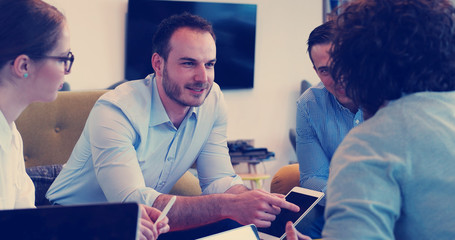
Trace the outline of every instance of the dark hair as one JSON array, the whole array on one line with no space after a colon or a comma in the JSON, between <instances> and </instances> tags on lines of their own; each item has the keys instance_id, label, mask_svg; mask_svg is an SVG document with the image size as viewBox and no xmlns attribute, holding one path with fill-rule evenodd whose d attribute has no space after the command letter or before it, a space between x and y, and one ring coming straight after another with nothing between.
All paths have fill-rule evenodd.
<instances>
[{"instance_id":1,"label":"dark hair","mask_svg":"<svg viewBox=\"0 0 455 240\"><path fill-rule=\"evenodd\" d=\"M153 37L152 43L153 45L153 51L157 53L166 60L171 49L169 43L170 39L175 31L181 28L186 27L191 29L198 30L210 33L214 40L216 39L212 26L207 20L199 16L185 12L178 15L173 15L163 20L158 27L158 28Z\"/></svg>"},{"instance_id":2,"label":"dark hair","mask_svg":"<svg viewBox=\"0 0 455 240\"><path fill-rule=\"evenodd\" d=\"M313 30L310 34L307 43L308 46L307 51L310 57L311 62L314 64L311 54L311 51L314 45L327 44L331 43L333 41L334 35L334 22L332 21L328 21L320 25Z\"/></svg>"},{"instance_id":3,"label":"dark hair","mask_svg":"<svg viewBox=\"0 0 455 240\"><path fill-rule=\"evenodd\" d=\"M60 36L62 29L62 24L65 20L64 15L54 7L40 0L0 0L0 67L2 67L9 61L22 54L26 54L33 59L33 56L43 56L54 49Z\"/></svg>"},{"instance_id":4,"label":"dark hair","mask_svg":"<svg viewBox=\"0 0 455 240\"><path fill-rule=\"evenodd\" d=\"M454 8L447 0L362 0L353 2L342 7L342 12L336 22L336 33L331 54L332 60L331 68L335 81L340 82L346 87L347 94L359 106L370 114L374 114L385 101L397 99L406 94L425 91L450 91L455 90L455 59Z\"/></svg>"}]
</instances>

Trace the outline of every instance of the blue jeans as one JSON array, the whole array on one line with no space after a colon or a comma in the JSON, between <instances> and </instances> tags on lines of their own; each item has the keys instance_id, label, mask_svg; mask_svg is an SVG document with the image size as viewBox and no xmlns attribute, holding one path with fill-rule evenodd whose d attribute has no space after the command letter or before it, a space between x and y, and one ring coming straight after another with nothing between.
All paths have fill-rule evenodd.
<instances>
[{"instance_id":1,"label":"blue jeans","mask_svg":"<svg viewBox=\"0 0 455 240\"><path fill-rule=\"evenodd\" d=\"M296 229L303 234L308 236L314 239L315 238L322 238L322 230L325 222L324 217L324 206L317 205L296 225Z\"/></svg>"}]
</instances>

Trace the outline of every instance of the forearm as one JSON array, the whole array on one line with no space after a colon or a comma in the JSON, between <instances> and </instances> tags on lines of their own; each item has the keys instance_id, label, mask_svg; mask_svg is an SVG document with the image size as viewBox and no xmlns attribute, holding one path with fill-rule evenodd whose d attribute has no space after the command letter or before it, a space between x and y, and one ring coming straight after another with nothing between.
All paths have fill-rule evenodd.
<instances>
[{"instance_id":1,"label":"forearm","mask_svg":"<svg viewBox=\"0 0 455 240\"><path fill-rule=\"evenodd\" d=\"M309 188L320 191L324 189L326 185L329 173L329 169L330 161L323 151L321 146L317 143L313 142L313 143L302 144L298 144L297 147L298 158L300 175L300 185L304 187L313 186Z\"/></svg>"},{"instance_id":2,"label":"forearm","mask_svg":"<svg viewBox=\"0 0 455 240\"><path fill-rule=\"evenodd\" d=\"M230 194L210 194L212 195L194 196L195 197L178 196L173 206L167 215L169 219L169 225L172 231L183 230L197 227L219 221L229 217L225 210L225 206L232 204L227 200L231 198ZM163 210L166 205L169 201L172 195L161 194L154 202L153 207Z\"/></svg>"},{"instance_id":3,"label":"forearm","mask_svg":"<svg viewBox=\"0 0 455 240\"><path fill-rule=\"evenodd\" d=\"M245 185L241 184L237 184L228 189L225 193L238 194L245 192L250 191L250 189L248 189Z\"/></svg>"},{"instance_id":4,"label":"forearm","mask_svg":"<svg viewBox=\"0 0 455 240\"><path fill-rule=\"evenodd\" d=\"M298 206L285 201L283 197L268 193L262 190L253 190L236 194L228 193L207 195L192 197L187 197L179 196L168 215L170 223L171 231L180 230L197 227L225 219L231 219L243 225L250 224L254 224L258 227L269 227L275 216L280 212L280 208L285 208L295 212L298 212ZM161 210L165 207L171 196L162 194L156 200L153 206ZM242 186L237 186L234 190L241 190Z\"/></svg>"}]
</instances>

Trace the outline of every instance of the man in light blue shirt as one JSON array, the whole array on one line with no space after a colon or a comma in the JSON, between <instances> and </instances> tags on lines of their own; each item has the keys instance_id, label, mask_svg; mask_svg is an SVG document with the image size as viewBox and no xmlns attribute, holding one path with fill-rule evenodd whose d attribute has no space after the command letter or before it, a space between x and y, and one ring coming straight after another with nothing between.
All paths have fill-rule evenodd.
<instances>
[{"instance_id":1,"label":"man in light blue shirt","mask_svg":"<svg viewBox=\"0 0 455 240\"><path fill-rule=\"evenodd\" d=\"M336 33L333 43L331 67L336 79L342 79L348 94L362 109L366 117L363 124L351 130L339 146L333 157L328 182L323 239L455 239L455 210L452 205L455 200L455 86L455 8L450 0L357 0L341 8ZM288 239L306 239L288 227Z\"/></svg>"},{"instance_id":2,"label":"man in light blue shirt","mask_svg":"<svg viewBox=\"0 0 455 240\"><path fill-rule=\"evenodd\" d=\"M346 91L363 110L367 120L360 126L353 129L345 138L333 156L327 190L326 223L323 232L324 239L455 239L455 210L452 205L455 200L455 122L455 9L450 0L382 0L370 1L354 1L344 8L338 19L337 33L332 54L335 79L341 76L346 86Z\"/></svg>"},{"instance_id":3,"label":"man in light blue shirt","mask_svg":"<svg viewBox=\"0 0 455 240\"><path fill-rule=\"evenodd\" d=\"M452 205L455 200L455 86L455 9L450 0L357 0L342 8L337 21L337 33L333 43L331 68L337 80L342 80L348 94L362 109L367 119L363 124L351 130L333 155L328 183L325 215L326 221L322 236L326 239L455 239L455 210Z\"/></svg>"},{"instance_id":4,"label":"man in light blue shirt","mask_svg":"<svg viewBox=\"0 0 455 240\"><path fill-rule=\"evenodd\" d=\"M354 103L346 95L342 86L335 84L333 79L329 70L330 56L329 52L333 36L333 22L326 22L313 30L310 34L308 41L308 52L314 68L321 81L318 85L310 88L301 95L297 102L296 141L296 150L299 164L300 176L300 186L318 191L325 192L328 178L331 159L335 151L347 133L354 127L363 122L363 117L362 113ZM324 222L323 216L324 214L325 198L297 225L297 229L313 238L320 238Z\"/></svg>"},{"instance_id":5,"label":"man in light blue shirt","mask_svg":"<svg viewBox=\"0 0 455 240\"><path fill-rule=\"evenodd\" d=\"M227 119L224 99L218 85L214 81L214 67L216 60L215 36L210 24L204 19L190 14L182 14L165 19L158 28L153 40L154 52L152 62L155 73L142 80L128 82L105 94L98 100L90 114L83 132L68 162L47 193L47 197L56 204L70 204L96 202L123 202L132 201L155 207L162 210L172 196L167 194L179 178L196 162L198 176L204 196L188 197L179 196L168 215L172 230L184 230L216 222L225 219L232 219L241 224L255 224L259 227L267 227L282 207L295 211L298 207L277 196L259 190L249 191L235 173L231 164L227 146L226 129ZM190 239L196 236L182 235L178 239Z\"/></svg>"}]
</instances>

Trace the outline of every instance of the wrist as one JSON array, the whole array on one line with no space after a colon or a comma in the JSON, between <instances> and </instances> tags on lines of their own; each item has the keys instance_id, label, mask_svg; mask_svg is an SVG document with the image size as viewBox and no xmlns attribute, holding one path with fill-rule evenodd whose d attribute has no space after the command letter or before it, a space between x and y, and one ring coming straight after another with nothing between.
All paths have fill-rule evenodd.
<instances>
[{"instance_id":1,"label":"wrist","mask_svg":"<svg viewBox=\"0 0 455 240\"><path fill-rule=\"evenodd\" d=\"M234 215L233 213L233 209L232 208L236 206L236 197L234 194L226 193L224 194L220 194L220 198L217 202L219 203L217 207L218 207L220 216L224 219L228 218L232 219Z\"/></svg>"}]
</instances>

